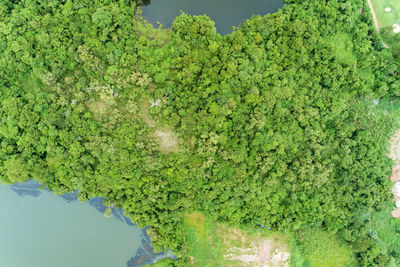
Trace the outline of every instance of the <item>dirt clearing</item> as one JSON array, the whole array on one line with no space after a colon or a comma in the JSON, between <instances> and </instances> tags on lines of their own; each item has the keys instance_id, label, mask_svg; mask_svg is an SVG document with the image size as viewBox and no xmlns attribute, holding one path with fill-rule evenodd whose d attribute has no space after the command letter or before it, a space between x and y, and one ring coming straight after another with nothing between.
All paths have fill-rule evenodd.
<instances>
[{"instance_id":1,"label":"dirt clearing","mask_svg":"<svg viewBox=\"0 0 400 267\"><path fill-rule=\"evenodd\" d=\"M269 267L289 267L290 259L290 255L287 243L283 242L282 238L277 236L263 237L259 235L253 236L248 236L244 233L241 233L236 236L229 234L229 237L238 239L242 241L242 245L238 247L234 246L227 249L224 258L229 261L232 261L231 265L227 262L227 266L236 266L238 265L233 262L240 262L239 266Z\"/></svg>"},{"instance_id":2,"label":"dirt clearing","mask_svg":"<svg viewBox=\"0 0 400 267\"><path fill-rule=\"evenodd\" d=\"M228 226L226 224L208 221L201 212L195 212L190 214L185 214L184 220L189 258L189 261L192 266L216 266L239 267L290 267L289 237L262 229L250 229L246 230Z\"/></svg>"},{"instance_id":3,"label":"dirt clearing","mask_svg":"<svg viewBox=\"0 0 400 267\"><path fill-rule=\"evenodd\" d=\"M154 132L148 136L155 138L158 142L160 146L159 147L160 152L165 153L174 153L179 152L179 140L175 133L170 129L166 127L159 127L157 122L153 120L148 110L153 106L159 106L161 101L153 101L146 99L140 106L139 116L141 117L148 127L154 129Z\"/></svg>"},{"instance_id":4,"label":"dirt clearing","mask_svg":"<svg viewBox=\"0 0 400 267\"><path fill-rule=\"evenodd\" d=\"M389 157L393 160L395 164L392 170L392 174L390 178L391 181L394 182L393 190L392 191L394 195L396 205L396 209L392 211L392 216L396 218L400 218L400 130L399 130L392 136L390 144L390 152Z\"/></svg>"},{"instance_id":5,"label":"dirt clearing","mask_svg":"<svg viewBox=\"0 0 400 267\"><path fill-rule=\"evenodd\" d=\"M179 150L178 145L179 147L178 139L175 135L172 130L156 130L154 134L154 136L158 139L160 146L160 151L165 153L174 152L179 152Z\"/></svg>"}]
</instances>

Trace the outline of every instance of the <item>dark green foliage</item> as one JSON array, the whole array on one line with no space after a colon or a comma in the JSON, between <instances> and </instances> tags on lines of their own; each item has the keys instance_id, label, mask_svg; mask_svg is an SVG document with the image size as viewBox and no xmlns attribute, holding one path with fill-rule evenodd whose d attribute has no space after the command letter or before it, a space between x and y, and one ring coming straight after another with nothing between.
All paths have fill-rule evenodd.
<instances>
[{"instance_id":1,"label":"dark green foliage","mask_svg":"<svg viewBox=\"0 0 400 267\"><path fill-rule=\"evenodd\" d=\"M262 225L276 229L298 230L305 225L319 226L335 232L351 243L363 264L384 264L391 256L359 230L354 214L365 207L378 208L391 198L388 176L392 162L386 158L387 141L394 128L393 119L369 107L364 100L399 94L399 85L395 72L397 65L380 46L380 40L371 32L370 19L359 14L360 2L324 1L305 1L287 6L275 14L252 17L233 33L223 37L216 32L213 22L206 16L179 15L172 27L170 40L164 46L137 33L132 1L53 0L49 1L0 2L0 179L7 183L36 179L58 194L78 189L81 201L96 196L105 196L107 204L123 207L126 214L141 226L151 225L149 232L157 249L169 246L179 258L184 258L183 213L196 209L215 219L233 224ZM171 127L180 141L180 151L175 153L162 153L154 136L154 127ZM147 99L162 100L160 104L147 109Z\"/></svg>"}]
</instances>

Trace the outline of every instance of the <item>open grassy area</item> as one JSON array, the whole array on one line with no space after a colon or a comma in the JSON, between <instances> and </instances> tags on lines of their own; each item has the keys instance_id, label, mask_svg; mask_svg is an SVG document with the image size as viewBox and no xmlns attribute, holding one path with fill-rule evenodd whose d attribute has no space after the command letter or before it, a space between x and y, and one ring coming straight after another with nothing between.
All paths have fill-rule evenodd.
<instances>
[{"instance_id":1,"label":"open grassy area","mask_svg":"<svg viewBox=\"0 0 400 267\"><path fill-rule=\"evenodd\" d=\"M302 231L298 234L299 242L296 248L297 252L293 253L292 262L294 267L306 266L311 267L318 267L322 266L327 267L343 267L358 266L354 255L350 247L336 237L336 235L329 233L320 229L310 228Z\"/></svg>"},{"instance_id":2,"label":"open grassy area","mask_svg":"<svg viewBox=\"0 0 400 267\"><path fill-rule=\"evenodd\" d=\"M378 106L377 107L381 110L383 110L391 114L394 118L400 122L400 100L381 100Z\"/></svg>"},{"instance_id":3,"label":"open grassy area","mask_svg":"<svg viewBox=\"0 0 400 267\"><path fill-rule=\"evenodd\" d=\"M379 22L379 27L382 28L390 26L391 27L396 23L400 25L400 1L392 0L372 0L372 2L377 18ZM390 12L386 12L384 9L388 7L392 9L391 10Z\"/></svg>"},{"instance_id":4,"label":"open grassy area","mask_svg":"<svg viewBox=\"0 0 400 267\"><path fill-rule=\"evenodd\" d=\"M385 42L396 50L400 50L400 33L396 35L393 31L393 25L396 24L400 25L400 1L394 0L371 0L379 23L380 31ZM385 11L386 8L390 8L390 12Z\"/></svg>"},{"instance_id":5,"label":"open grassy area","mask_svg":"<svg viewBox=\"0 0 400 267\"><path fill-rule=\"evenodd\" d=\"M339 33L333 36L331 36L327 37L327 41L331 46L333 50L333 52L337 59L341 64L348 64L352 66L356 65L357 59L353 51L353 45L351 37L349 34L342 32L344 33Z\"/></svg>"}]
</instances>

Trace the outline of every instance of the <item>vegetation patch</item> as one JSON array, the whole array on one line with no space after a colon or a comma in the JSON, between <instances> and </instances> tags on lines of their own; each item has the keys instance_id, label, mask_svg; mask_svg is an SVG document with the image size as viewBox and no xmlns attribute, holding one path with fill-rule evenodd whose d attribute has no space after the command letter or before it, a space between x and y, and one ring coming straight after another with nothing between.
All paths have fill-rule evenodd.
<instances>
[{"instance_id":1,"label":"vegetation patch","mask_svg":"<svg viewBox=\"0 0 400 267\"><path fill-rule=\"evenodd\" d=\"M199 212L194 212L190 214L186 214L184 218L184 222L186 226L195 228L201 238L204 238L205 236L205 218L203 214Z\"/></svg>"},{"instance_id":2,"label":"vegetation patch","mask_svg":"<svg viewBox=\"0 0 400 267\"><path fill-rule=\"evenodd\" d=\"M307 229L298 232L298 237L303 255L304 259L303 262L303 266L316 267L324 266L325 267L340 267L357 266L355 257L350 247L343 242L339 240L335 234L327 232L321 229L316 228L312 229ZM298 263L294 266L300 266Z\"/></svg>"},{"instance_id":3,"label":"vegetation patch","mask_svg":"<svg viewBox=\"0 0 400 267\"><path fill-rule=\"evenodd\" d=\"M383 258L380 260L389 262L387 266L391 267L400 266L400 220L391 217L391 212L393 208L393 203L387 202L384 207L381 211L376 211L370 210L366 218L364 218L367 222L367 229L369 233L370 238L369 242L375 241L379 243L386 253L387 259Z\"/></svg>"},{"instance_id":4,"label":"vegetation patch","mask_svg":"<svg viewBox=\"0 0 400 267\"><path fill-rule=\"evenodd\" d=\"M169 42L171 37L170 33L170 29L163 29L161 24L158 28L154 28L153 25L142 17L141 16L137 16L135 20L135 29L141 36L145 36L149 40L161 46L165 45Z\"/></svg>"},{"instance_id":5,"label":"vegetation patch","mask_svg":"<svg viewBox=\"0 0 400 267\"><path fill-rule=\"evenodd\" d=\"M353 66L357 63L357 59L353 52L353 42L351 37L348 33L340 32L342 33L337 33L336 35L327 38L328 41L331 46L331 48L338 61L342 64L347 64Z\"/></svg>"}]
</instances>

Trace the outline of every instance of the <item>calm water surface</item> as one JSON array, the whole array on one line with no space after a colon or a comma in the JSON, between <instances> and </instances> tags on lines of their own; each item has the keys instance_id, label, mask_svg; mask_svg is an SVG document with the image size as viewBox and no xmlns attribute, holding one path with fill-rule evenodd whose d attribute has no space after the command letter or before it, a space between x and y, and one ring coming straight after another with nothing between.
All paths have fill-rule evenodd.
<instances>
[{"instance_id":1,"label":"calm water surface","mask_svg":"<svg viewBox=\"0 0 400 267\"><path fill-rule=\"evenodd\" d=\"M225 34L232 32L232 26L237 26L246 19L258 14L263 15L270 13L274 13L284 5L283 0L150 0L148 5L143 7L143 16L156 26L157 21L164 25L165 27L169 27L175 18L182 12L193 15L208 15L215 23L218 33Z\"/></svg>"},{"instance_id":2,"label":"calm water surface","mask_svg":"<svg viewBox=\"0 0 400 267\"><path fill-rule=\"evenodd\" d=\"M96 198L86 202L80 202L76 200L76 194L69 194L62 196L55 196L52 192L38 189L40 185L33 181L12 186L0 185L0 266L10 267L131 267L151 263L166 256L165 254L154 254L149 244L149 240L144 231L133 224L123 215L121 210L113 209L113 215L110 219L103 216L104 208L101 198Z\"/></svg>"}]
</instances>

